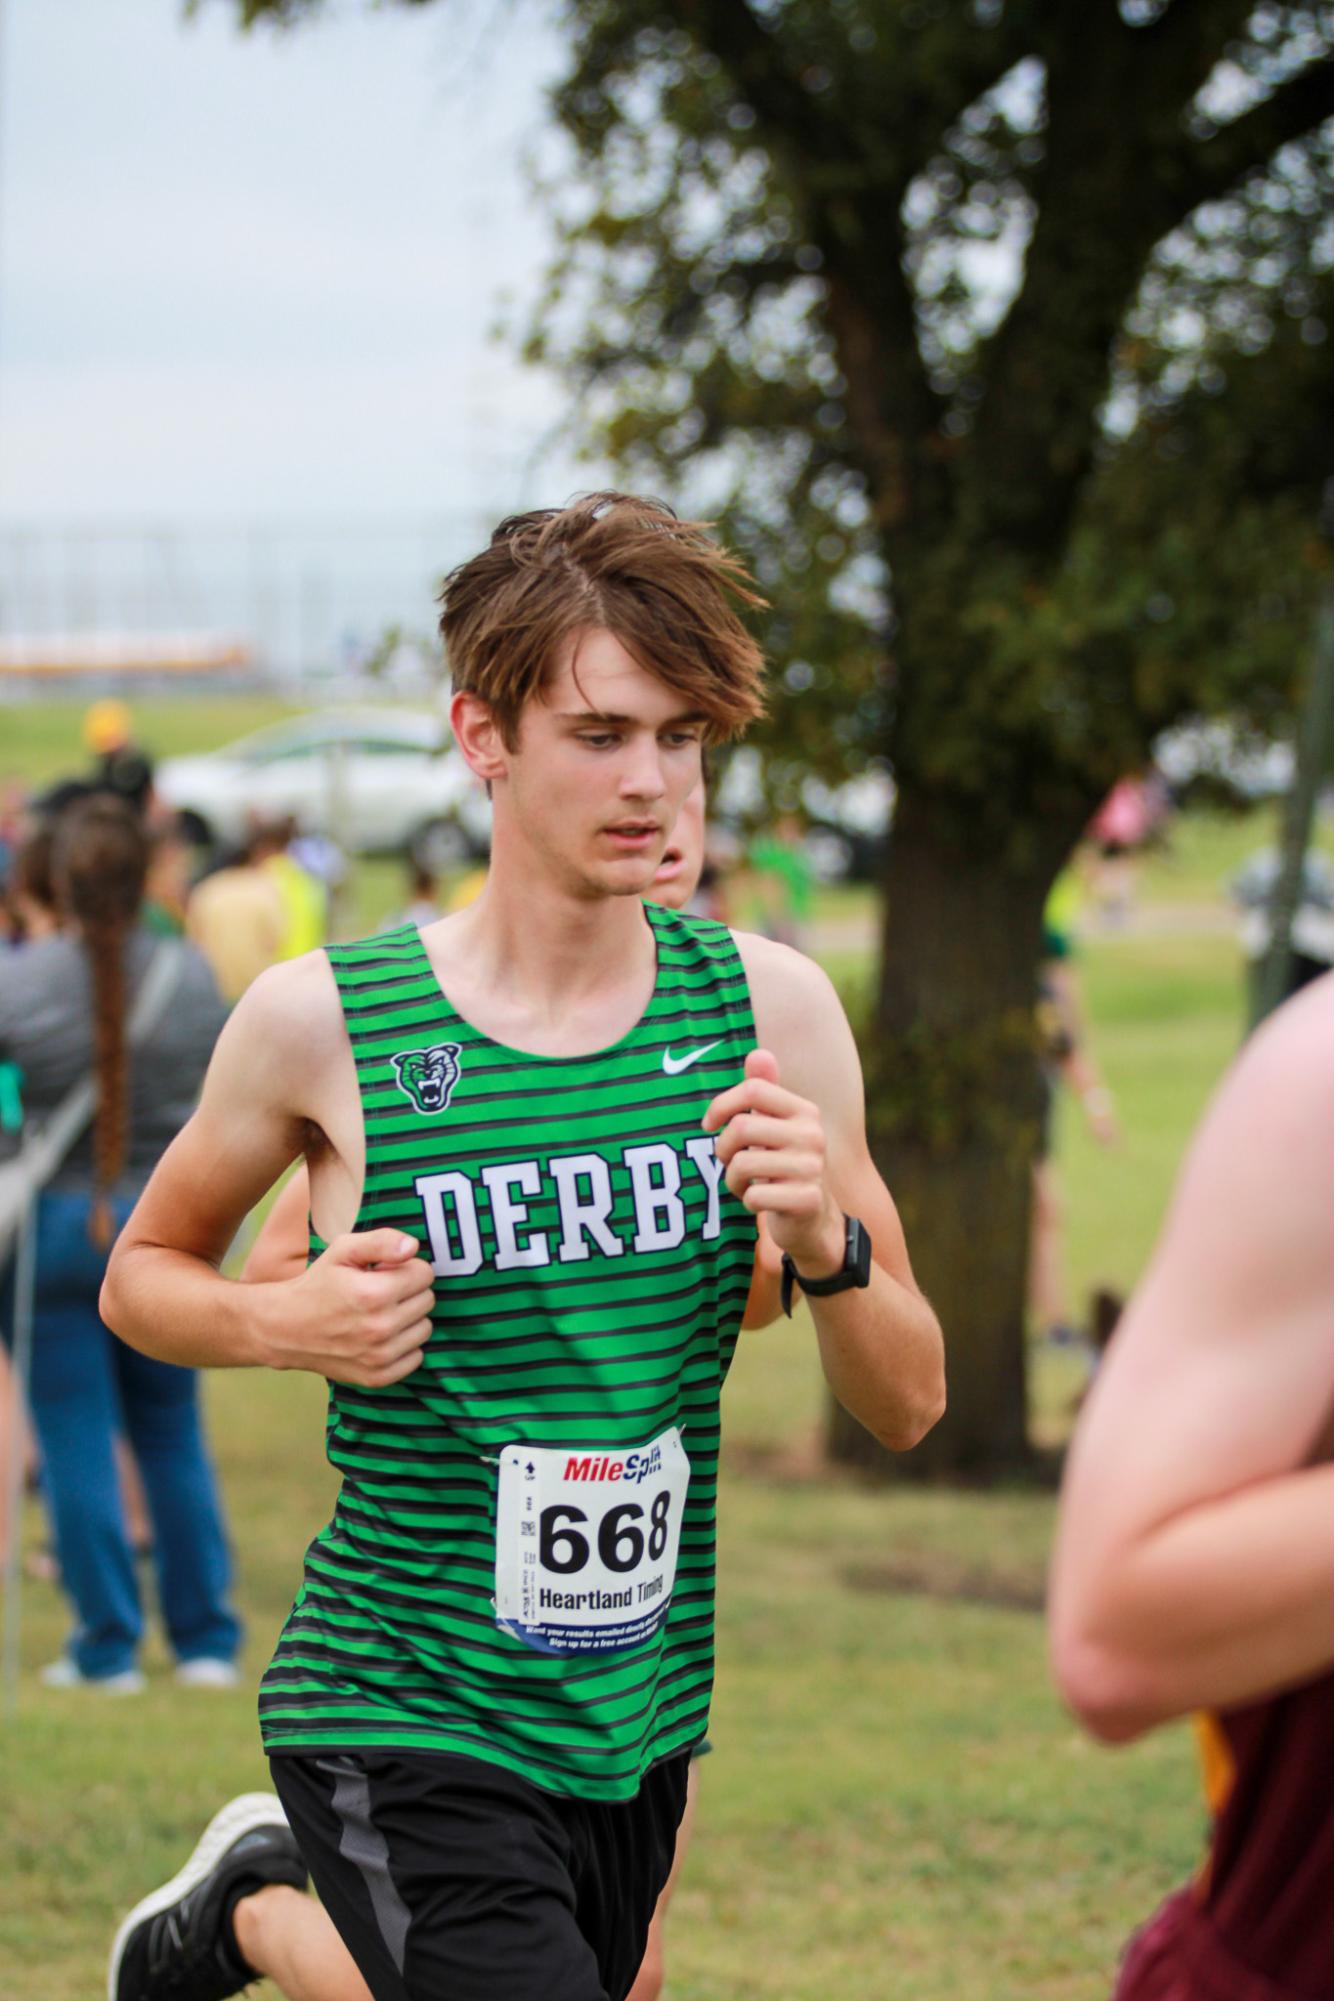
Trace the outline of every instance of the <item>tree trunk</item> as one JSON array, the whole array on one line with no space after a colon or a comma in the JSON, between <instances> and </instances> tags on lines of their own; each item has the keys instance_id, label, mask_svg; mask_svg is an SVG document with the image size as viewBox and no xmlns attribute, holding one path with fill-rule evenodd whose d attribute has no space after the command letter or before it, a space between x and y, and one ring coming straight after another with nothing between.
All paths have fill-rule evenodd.
<instances>
[{"instance_id":1,"label":"tree trunk","mask_svg":"<svg viewBox=\"0 0 1334 2001\"><path fill-rule=\"evenodd\" d=\"M1024 1333L1031 1181L1042 1104L1034 1013L1044 900L1069 839L1045 828L1021 867L1005 857L964 856L921 804L901 795L886 866L887 915L878 1001L864 1039L870 1145L901 1214L917 1280L939 1315L946 1342L949 1406L945 1418L907 1458L885 1452L840 1408L831 1415L830 1456L879 1475L988 1479L1022 1467L1028 1458Z\"/></svg>"}]
</instances>

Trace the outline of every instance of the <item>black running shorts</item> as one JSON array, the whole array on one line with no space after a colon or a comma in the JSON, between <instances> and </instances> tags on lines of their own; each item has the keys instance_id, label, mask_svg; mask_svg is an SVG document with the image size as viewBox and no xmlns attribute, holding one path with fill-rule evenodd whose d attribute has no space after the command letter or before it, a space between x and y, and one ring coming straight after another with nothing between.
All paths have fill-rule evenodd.
<instances>
[{"instance_id":1,"label":"black running shorts","mask_svg":"<svg viewBox=\"0 0 1334 2001\"><path fill-rule=\"evenodd\" d=\"M632 1802L589 1802L546 1793L503 1768L459 1755L368 1750L345 1753L274 1754L270 1761L274 1784L321 1899L377 2001L624 2001L638 1971L655 1905L671 1866L686 1794L689 1755L682 1753L651 1769Z\"/></svg>"}]
</instances>

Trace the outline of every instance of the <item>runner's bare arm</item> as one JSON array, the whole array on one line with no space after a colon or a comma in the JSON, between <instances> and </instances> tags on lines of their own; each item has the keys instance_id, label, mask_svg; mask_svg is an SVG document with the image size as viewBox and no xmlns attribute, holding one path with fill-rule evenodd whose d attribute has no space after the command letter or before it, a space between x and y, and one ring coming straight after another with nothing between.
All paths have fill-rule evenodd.
<instances>
[{"instance_id":1,"label":"runner's bare arm","mask_svg":"<svg viewBox=\"0 0 1334 2001\"><path fill-rule=\"evenodd\" d=\"M781 1318L781 1254L773 1239L763 1215L759 1215L755 1253L749 1292L741 1323L744 1331L765 1328Z\"/></svg>"},{"instance_id":2,"label":"runner's bare arm","mask_svg":"<svg viewBox=\"0 0 1334 2001\"><path fill-rule=\"evenodd\" d=\"M221 1276L218 1268L240 1221L300 1150L308 1124L318 1111L317 1080L321 1066L343 1054L335 1040L342 1032L327 962L313 955L270 970L245 994L219 1039L196 1113L163 1157L115 1246L103 1290L102 1311L107 1324L129 1344L162 1359L188 1365L302 1367L338 1380L377 1386L400 1379L418 1365L429 1328L432 1276L413 1239L393 1230L338 1237L308 1271L279 1282L248 1286Z\"/></svg>"},{"instance_id":3,"label":"runner's bare arm","mask_svg":"<svg viewBox=\"0 0 1334 2001\"><path fill-rule=\"evenodd\" d=\"M918 1442L944 1409L943 1343L937 1319L915 1284L896 1207L868 1152L860 1062L844 1010L830 981L812 961L782 945L746 934L736 934L750 984L759 1049L747 1060L747 1080L718 1096L707 1115L730 1186L756 1214L764 1213L774 1244L812 1277L830 1275L843 1261L845 1215L859 1216L872 1238L873 1264L871 1286L811 1301L824 1372L836 1396L883 1444L900 1451Z\"/></svg>"},{"instance_id":4,"label":"runner's bare arm","mask_svg":"<svg viewBox=\"0 0 1334 2001\"><path fill-rule=\"evenodd\" d=\"M1283 1011L1250 1044L1222 1089L1189 1156L1159 1247L1109 1350L1071 1452L1052 1580L1052 1653L1056 1678L1070 1703L1097 1734L1118 1742L1189 1709L1241 1705L1334 1667L1334 1464L1329 1464L1334 1393L1334 1233L1329 1216L1334 1175L1334 980L1325 980Z\"/></svg>"},{"instance_id":5,"label":"runner's bare arm","mask_svg":"<svg viewBox=\"0 0 1334 2001\"><path fill-rule=\"evenodd\" d=\"M306 1164L300 1163L272 1205L246 1259L241 1275L247 1282L269 1281L297 1276L306 1268L309 1240L310 1178Z\"/></svg>"}]
</instances>

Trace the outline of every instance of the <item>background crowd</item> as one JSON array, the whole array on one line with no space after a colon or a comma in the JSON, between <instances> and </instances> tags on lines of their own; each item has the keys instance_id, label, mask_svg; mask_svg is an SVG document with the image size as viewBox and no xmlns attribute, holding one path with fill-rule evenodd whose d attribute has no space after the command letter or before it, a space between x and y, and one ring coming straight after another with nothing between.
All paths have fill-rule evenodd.
<instances>
[{"instance_id":1,"label":"background crowd","mask_svg":"<svg viewBox=\"0 0 1334 2001\"><path fill-rule=\"evenodd\" d=\"M7 1495L16 1454L50 1521L50 1546L29 1552L30 1569L61 1581L75 1616L68 1652L45 1670L54 1685L91 1681L121 1693L141 1689L142 1571L149 1562L179 1677L196 1685L232 1683L240 1629L229 1599L229 1559L221 1503L203 1439L193 1375L131 1353L106 1332L96 1308L109 1245L161 1152L188 1116L226 1011L266 967L323 943L348 862L332 840L306 836L293 819L252 820L238 849L206 854L191 843L189 822L154 796L152 754L136 742L129 709L102 699L83 718L86 767L28 796L11 786L0 826L0 1144L11 1157L88 1075L96 1080L96 1104L37 1201L35 1326L27 1424L1 1345ZM1124 779L1091 823L1079 863L1062 877L1047 906L1034 1042L1047 1111L1034 1176L1029 1295L1031 1326L1039 1338L1096 1356L1115 1324L1120 1300L1106 1293L1077 1309L1066 1278L1064 1205L1049 1144L1058 1093L1068 1091L1100 1146L1119 1144L1117 1108L1096 1061L1078 967L1080 921L1115 930L1132 921L1139 857L1168 834L1172 801L1152 772ZM748 840L711 825L690 910L808 944L816 880L800 815L787 811ZM419 858L405 857L401 908L386 921L424 923L473 899L486 876L475 864L442 879ZM1252 929L1262 918L1267 862L1261 855L1243 873L1238 891ZM166 952L172 962L150 1022L134 1019L135 999ZM4 1306L6 1341L13 1340L15 1260L9 1259ZM1298 960L1298 980L1328 963L1317 954Z\"/></svg>"}]
</instances>

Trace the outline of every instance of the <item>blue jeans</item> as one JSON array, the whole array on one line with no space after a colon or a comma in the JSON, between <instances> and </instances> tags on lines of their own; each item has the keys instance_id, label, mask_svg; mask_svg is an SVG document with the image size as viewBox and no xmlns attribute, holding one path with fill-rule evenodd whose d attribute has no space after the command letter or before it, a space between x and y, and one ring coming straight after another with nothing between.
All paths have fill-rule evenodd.
<instances>
[{"instance_id":1,"label":"blue jeans","mask_svg":"<svg viewBox=\"0 0 1334 2001\"><path fill-rule=\"evenodd\" d=\"M97 1300L109 1253L89 1236L90 1198L80 1193L47 1191L39 1203L30 1402L42 1456L45 1494L51 1511L62 1578L78 1619L69 1652L83 1675L102 1678L132 1667L144 1625L134 1555L129 1543L113 1449L114 1434L126 1435L139 1465L152 1517L159 1603L177 1659L235 1658L242 1629L228 1601L231 1565L218 1492L203 1436L195 1371L142 1356L113 1337L99 1317ZM112 1203L117 1229L132 1203Z\"/></svg>"}]
</instances>

